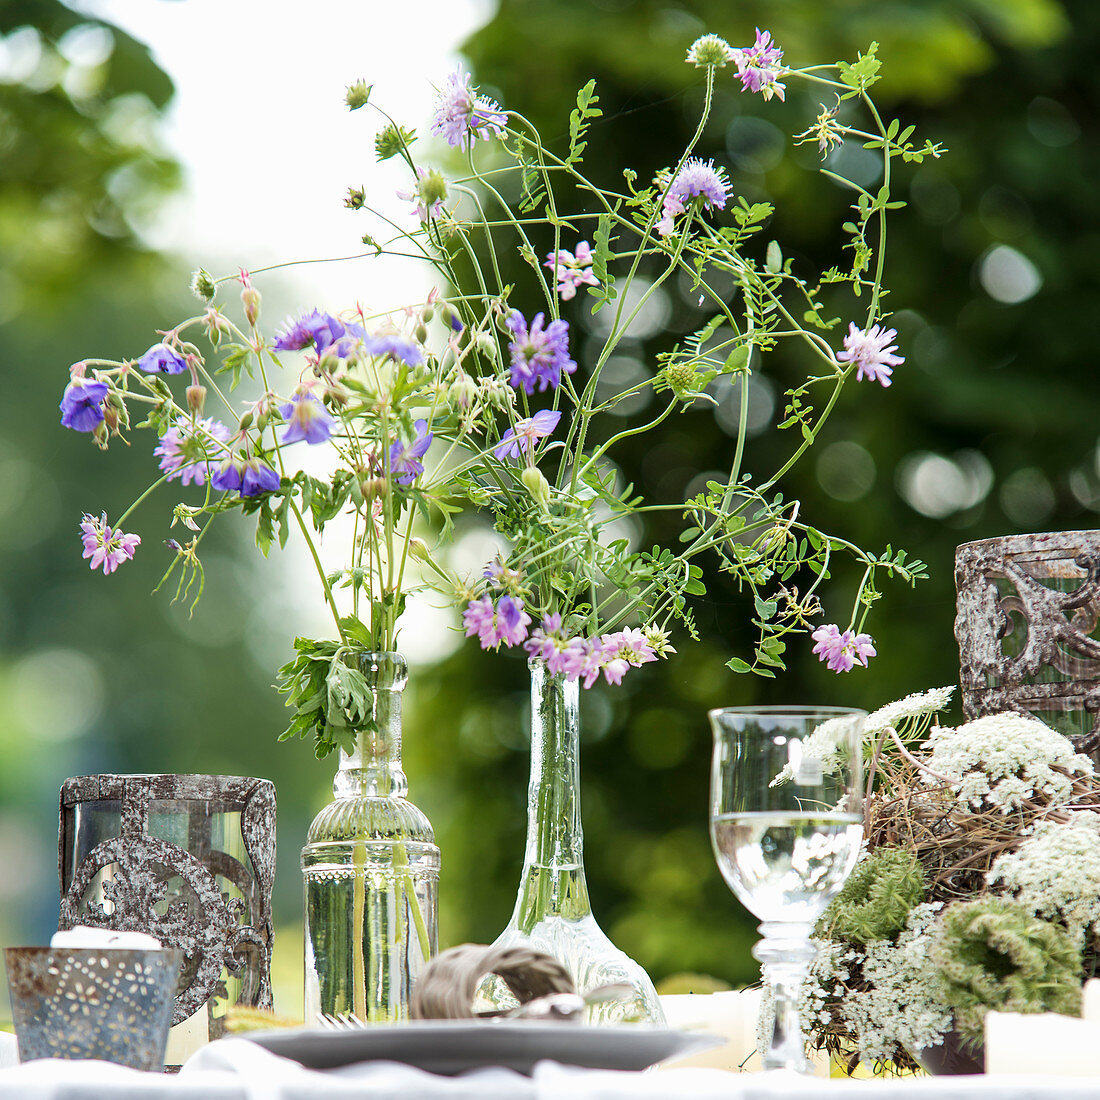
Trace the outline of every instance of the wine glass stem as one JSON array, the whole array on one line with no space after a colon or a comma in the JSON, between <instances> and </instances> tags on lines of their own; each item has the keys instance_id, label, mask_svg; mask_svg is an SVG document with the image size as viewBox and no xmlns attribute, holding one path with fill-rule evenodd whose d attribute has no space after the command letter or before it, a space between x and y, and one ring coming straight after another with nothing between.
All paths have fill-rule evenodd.
<instances>
[{"instance_id":1,"label":"wine glass stem","mask_svg":"<svg viewBox=\"0 0 1100 1100\"><path fill-rule=\"evenodd\" d=\"M775 922L762 924L759 930L763 938L752 953L763 964L762 972L771 989L774 1002L774 1017L768 1049L763 1056L764 1070L784 1069L806 1074L813 1072L807 1057L799 1007L804 979L817 952L810 940L813 925L799 923Z\"/></svg>"}]
</instances>

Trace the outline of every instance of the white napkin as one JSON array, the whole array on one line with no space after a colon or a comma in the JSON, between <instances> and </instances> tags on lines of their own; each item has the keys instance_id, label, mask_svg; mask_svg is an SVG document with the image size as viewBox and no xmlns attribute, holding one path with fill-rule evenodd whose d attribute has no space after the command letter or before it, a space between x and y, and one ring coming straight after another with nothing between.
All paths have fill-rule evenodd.
<instances>
[{"instance_id":1,"label":"white napkin","mask_svg":"<svg viewBox=\"0 0 1100 1100\"><path fill-rule=\"evenodd\" d=\"M77 926L70 930L56 932L51 939L49 947L57 949L104 949L153 950L162 948L161 942L152 936L138 932L125 932L86 926Z\"/></svg>"}]
</instances>

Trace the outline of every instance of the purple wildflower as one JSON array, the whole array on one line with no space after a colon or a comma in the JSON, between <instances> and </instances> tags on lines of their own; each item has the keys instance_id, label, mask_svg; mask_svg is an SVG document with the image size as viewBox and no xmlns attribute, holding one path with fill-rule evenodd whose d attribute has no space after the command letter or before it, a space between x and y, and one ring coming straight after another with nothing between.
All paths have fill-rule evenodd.
<instances>
[{"instance_id":1,"label":"purple wildflower","mask_svg":"<svg viewBox=\"0 0 1100 1100\"><path fill-rule=\"evenodd\" d=\"M785 85L778 80L788 71L782 64L783 51L774 45L769 31L761 32L757 27L753 46L734 50L733 59L736 64L743 91L760 92L767 101L774 95L783 102L785 96Z\"/></svg>"},{"instance_id":2,"label":"purple wildflower","mask_svg":"<svg viewBox=\"0 0 1100 1100\"><path fill-rule=\"evenodd\" d=\"M169 427L155 449L154 454L160 456L159 468L168 474L168 480L179 479L182 485L204 485L209 471L211 453L219 454L225 449L216 445L229 443L230 431L226 426L211 418L204 418L193 424L189 417L180 417L173 426Z\"/></svg>"},{"instance_id":3,"label":"purple wildflower","mask_svg":"<svg viewBox=\"0 0 1100 1100\"><path fill-rule=\"evenodd\" d=\"M119 529L114 529L107 523L106 512L97 518L85 513L80 525L84 550L82 557L86 559L91 558L90 567L93 571L102 566L105 575L109 575L121 564L133 558L135 550L141 543L140 535L126 534Z\"/></svg>"},{"instance_id":4,"label":"purple wildflower","mask_svg":"<svg viewBox=\"0 0 1100 1100\"><path fill-rule=\"evenodd\" d=\"M891 385L892 368L904 362L905 358L895 355L898 346L892 343L897 337L896 329L881 329L879 325L874 325L868 330L857 329L854 323L850 323L849 330L843 341L844 350L837 355L838 360L855 364L857 368L857 381L870 380L879 381L884 388Z\"/></svg>"},{"instance_id":5,"label":"purple wildflower","mask_svg":"<svg viewBox=\"0 0 1100 1100\"><path fill-rule=\"evenodd\" d=\"M532 620L525 610L522 599L508 595L502 596L495 607L490 597L486 595L477 600L470 601L463 615L466 637L478 636L482 649L497 649L502 643L510 647L522 643L527 635L527 628Z\"/></svg>"},{"instance_id":6,"label":"purple wildflower","mask_svg":"<svg viewBox=\"0 0 1100 1100\"><path fill-rule=\"evenodd\" d=\"M424 360L423 352L420 348L412 339L396 334L378 334L365 336L364 345L367 352L372 355L381 356L387 355L404 362L410 366L420 366Z\"/></svg>"},{"instance_id":7,"label":"purple wildflower","mask_svg":"<svg viewBox=\"0 0 1100 1100\"><path fill-rule=\"evenodd\" d=\"M603 669L606 659L605 648L601 640L597 638L582 639L576 638L565 655L566 666L565 671L567 678L571 680L582 679L585 690L591 688Z\"/></svg>"},{"instance_id":8,"label":"purple wildflower","mask_svg":"<svg viewBox=\"0 0 1100 1100\"><path fill-rule=\"evenodd\" d=\"M507 121L507 115L494 100L476 94L476 88L471 86L471 76L458 69L448 75L443 87L438 93L431 127L432 132L443 137L451 147L469 150L477 140L503 136Z\"/></svg>"},{"instance_id":9,"label":"purple wildflower","mask_svg":"<svg viewBox=\"0 0 1100 1100\"><path fill-rule=\"evenodd\" d=\"M705 162L698 158L691 158L683 166L669 185L663 199L662 216L656 226L658 234L663 237L672 234L674 227L674 218L685 211L687 202L698 198L704 209L724 209L729 195L729 184L723 169L715 168L713 160Z\"/></svg>"},{"instance_id":10,"label":"purple wildflower","mask_svg":"<svg viewBox=\"0 0 1100 1100\"><path fill-rule=\"evenodd\" d=\"M93 432L105 418L103 403L109 391L108 384L98 381L89 381L82 378L73 378L67 386L60 403L62 426L81 432Z\"/></svg>"},{"instance_id":11,"label":"purple wildflower","mask_svg":"<svg viewBox=\"0 0 1100 1100\"><path fill-rule=\"evenodd\" d=\"M324 443L329 439L335 422L318 398L306 390L300 388L286 405L281 406L281 413L288 426L281 439L282 444L290 444L304 439L308 444L313 445Z\"/></svg>"},{"instance_id":12,"label":"purple wildflower","mask_svg":"<svg viewBox=\"0 0 1100 1100\"><path fill-rule=\"evenodd\" d=\"M529 636L524 644L524 648L530 657L544 660L550 674L567 674L567 678L576 679L575 675L568 678L576 645L579 639L564 637L561 632L562 619L560 614L555 613L543 618L542 622Z\"/></svg>"},{"instance_id":13,"label":"purple wildflower","mask_svg":"<svg viewBox=\"0 0 1100 1100\"><path fill-rule=\"evenodd\" d=\"M230 454L211 474L211 486L218 491L239 491L241 487L244 468L243 461L238 455Z\"/></svg>"},{"instance_id":14,"label":"purple wildflower","mask_svg":"<svg viewBox=\"0 0 1100 1100\"><path fill-rule=\"evenodd\" d=\"M555 278L558 282L557 290L563 300L570 300L574 298L578 287L582 285L598 285L598 281L591 271L592 257L588 241L579 241L574 254L564 249L555 253L549 253L543 266L553 271Z\"/></svg>"},{"instance_id":15,"label":"purple wildflower","mask_svg":"<svg viewBox=\"0 0 1100 1100\"><path fill-rule=\"evenodd\" d=\"M155 344L148 349L138 361L138 367L147 373L155 373L180 374L188 369L186 360L175 350L162 342Z\"/></svg>"},{"instance_id":16,"label":"purple wildflower","mask_svg":"<svg viewBox=\"0 0 1100 1100\"><path fill-rule=\"evenodd\" d=\"M263 493L277 490L280 486L280 478L276 471L256 457L251 457L244 460L241 470L241 480L239 491L241 498L257 496Z\"/></svg>"},{"instance_id":17,"label":"purple wildflower","mask_svg":"<svg viewBox=\"0 0 1100 1100\"><path fill-rule=\"evenodd\" d=\"M283 332L277 336L274 346L275 351L300 350L312 344L318 355L330 354L343 358L351 356L357 342L366 336L361 325L342 321L334 315L313 309L309 314L304 314L296 321L287 321Z\"/></svg>"},{"instance_id":18,"label":"purple wildflower","mask_svg":"<svg viewBox=\"0 0 1100 1100\"><path fill-rule=\"evenodd\" d=\"M549 436L556 428L561 416L561 412L549 410L540 410L531 417L519 420L514 428L507 429L503 435L499 444L493 451L496 458L501 461L508 457L519 457L523 453L530 453L537 439Z\"/></svg>"},{"instance_id":19,"label":"purple wildflower","mask_svg":"<svg viewBox=\"0 0 1100 1100\"><path fill-rule=\"evenodd\" d=\"M427 422L421 418L414 423L415 439L407 445L398 439L391 444L389 455L390 473L398 485L407 486L413 483L424 471L424 466L420 460L427 451L432 441L433 433L427 430Z\"/></svg>"},{"instance_id":20,"label":"purple wildflower","mask_svg":"<svg viewBox=\"0 0 1100 1100\"><path fill-rule=\"evenodd\" d=\"M811 636L816 643L812 651L821 661L825 661L829 669L837 673L850 671L857 662L866 668L868 658L878 655L872 640L866 633L855 634L850 628L841 632L836 624L828 624L820 627L813 632Z\"/></svg>"},{"instance_id":21,"label":"purple wildflower","mask_svg":"<svg viewBox=\"0 0 1100 1100\"><path fill-rule=\"evenodd\" d=\"M628 628L611 634L603 635L601 639L608 653L634 667L657 660L656 654L652 648L643 630L639 628Z\"/></svg>"},{"instance_id":22,"label":"purple wildflower","mask_svg":"<svg viewBox=\"0 0 1100 1100\"><path fill-rule=\"evenodd\" d=\"M554 319L544 330L544 313L536 314L530 326L519 311L513 311L505 323L515 338L509 345L511 359L509 383L516 389L522 389L533 395L537 381L540 391L560 386L562 372L572 374L578 366L569 356L568 341L568 322Z\"/></svg>"}]
</instances>

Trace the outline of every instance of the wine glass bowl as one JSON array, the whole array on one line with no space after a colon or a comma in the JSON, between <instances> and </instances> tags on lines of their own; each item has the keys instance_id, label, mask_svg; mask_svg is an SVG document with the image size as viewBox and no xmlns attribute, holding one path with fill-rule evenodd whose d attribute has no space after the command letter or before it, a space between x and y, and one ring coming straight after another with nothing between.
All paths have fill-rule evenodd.
<instances>
[{"instance_id":1,"label":"wine glass bowl","mask_svg":"<svg viewBox=\"0 0 1100 1100\"><path fill-rule=\"evenodd\" d=\"M743 905L761 920L762 940L754 950L775 999L776 1018L770 1045L763 1058L764 1069L783 1068L809 1072L797 1006L803 981L816 952L810 940L814 925L856 864L862 840L862 776L861 749L863 711L832 707L769 707L716 709L709 714L714 734L710 827L715 856L724 879Z\"/></svg>"}]
</instances>

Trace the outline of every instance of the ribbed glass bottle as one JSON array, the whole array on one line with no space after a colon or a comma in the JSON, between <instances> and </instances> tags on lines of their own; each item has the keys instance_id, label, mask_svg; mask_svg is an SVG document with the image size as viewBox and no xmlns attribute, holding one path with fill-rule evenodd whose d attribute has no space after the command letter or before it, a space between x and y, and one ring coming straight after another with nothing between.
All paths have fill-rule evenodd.
<instances>
[{"instance_id":1,"label":"ribbed glass bottle","mask_svg":"<svg viewBox=\"0 0 1100 1100\"><path fill-rule=\"evenodd\" d=\"M614 982L625 988L610 999L591 1004L585 1012L589 1023L607 1024L642 1022L664 1025L664 1017L654 986L643 968L618 949L598 926L591 910L583 862L583 843L579 796L579 684L549 672L542 660L530 660L532 703L531 761L525 859L516 903L510 922L494 945L528 945L553 955L567 967L581 995ZM484 1008L503 1009L515 1006L516 1000L499 979L491 976L478 991Z\"/></svg>"},{"instance_id":2,"label":"ribbed glass bottle","mask_svg":"<svg viewBox=\"0 0 1100 1100\"><path fill-rule=\"evenodd\" d=\"M301 858L305 892L305 1020L311 1023L319 1013L335 1016L349 1014L368 1022L391 1022L407 1018L410 990L423 965L437 950L437 899L440 856L429 820L406 796L408 785L401 763L401 694L408 680L405 660L397 653L361 653L358 665L373 693L373 716L357 732L357 747L351 755L341 752L340 767L334 782L335 799L314 818Z\"/></svg>"}]
</instances>

